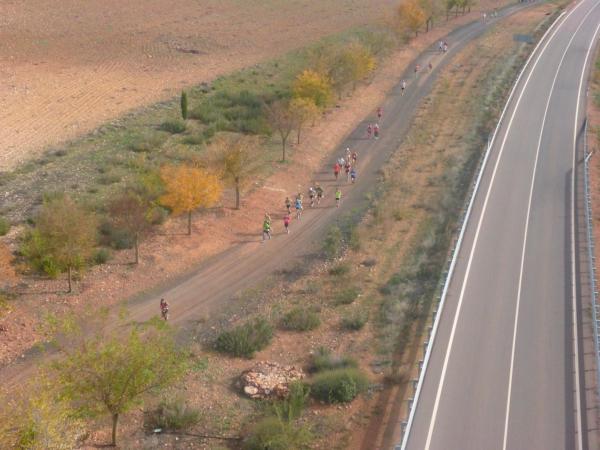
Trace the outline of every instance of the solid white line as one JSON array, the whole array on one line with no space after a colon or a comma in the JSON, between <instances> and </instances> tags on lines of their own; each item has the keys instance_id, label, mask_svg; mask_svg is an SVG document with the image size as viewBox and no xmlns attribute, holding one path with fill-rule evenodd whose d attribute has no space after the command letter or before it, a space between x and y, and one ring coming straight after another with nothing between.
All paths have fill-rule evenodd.
<instances>
[{"instance_id":1,"label":"solid white line","mask_svg":"<svg viewBox=\"0 0 600 450\"><path fill-rule=\"evenodd\" d=\"M579 108L582 96L582 90L584 77L589 57L600 28L600 24L598 24L587 51L581 73L578 92L574 125L573 138L573 148L571 198L572 215L571 216L571 247L572 269L572 318L575 377L575 389L577 416L578 448L583 450L583 439L582 418L583 412L581 408L581 399L579 371L578 335L577 316L577 293L576 270L575 219L575 182L576 160L577 134L577 130L579 114Z\"/></svg>"},{"instance_id":2,"label":"solid white line","mask_svg":"<svg viewBox=\"0 0 600 450\"><path fill-rule=\"evenodd\" d=\"M518 98L507 127L492 174L490 184L488 187L479 219L473 243L467 265L466 271L461 290L449 340L445 356L440 380L438 386L426 442L425 446L425 450L429 450L437 416L441 394L444 384L446 372L455 334L456 328L462 305L464 294L470 271L474 254L476 248L479 235L491 191L507 138L510 129L520 102L531 77L540 59L544 53L547 47L558 31L564 24L569 16L575 12L583 3L579 3L570 11L562 22L556 28L546 42L536 59L532 68L525 81L524 85Z\"/></svg>"},{"instance_id":3,"label":"solid white line","mask_svg":"<svg viewBox=\"0 0 600 450\"><path fill-rule=\"evenodd\" d=\"M571 37L561 57L554 76L548 96L543 116L537 147L529 193L522 249L515 314L509 375L507 394L506 409L503 442L503 450L507 449L508 427L510 413L512 386L516 345L516 341L522 289L528 230L535 179L545 124L550 103L558 76L566 55L575 37L587 18L593 11L594 11L595 5L583 18L581 22Z\"/></svg>"},{"instance_id":4,"label":"solid white line","mask_svg":"<svg viewBox=\"0 0 600 450\"><path fill-rule=\"evenodd\" d=\"M401 449L406 450L411 429L420 397L431 354L441 319L450 282L452 278L459 253L462 247L462 243L471 214L476 195L478 192L481 181L486 168L490 152L496 137L517 87L530 62L536 54L537 50L545 40L547 36L560 21L567 11L563 11L545 32L527 59L517 77L512 87L484 156L466 212L455 248L438 307L438 312L433 324L432 334L427 347L424 359L423 366L414 397L413 408L411 408L405 432L402 438Z\"/></svg>"}]
</instances>

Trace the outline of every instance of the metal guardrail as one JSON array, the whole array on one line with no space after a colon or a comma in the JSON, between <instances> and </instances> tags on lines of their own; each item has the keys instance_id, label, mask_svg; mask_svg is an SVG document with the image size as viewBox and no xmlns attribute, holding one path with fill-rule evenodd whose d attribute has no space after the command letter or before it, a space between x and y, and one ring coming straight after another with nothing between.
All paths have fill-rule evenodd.
<instances>
[{"instance_id":1,"label":"metal guardrail","mask_svg":"<svg viewBox=\"0 0 600 450\"><path fill-rule=\"evenodd\" d=\"M593 221L591 199L589 181L589 161L592 154L588 151L587 138L587 130L588 122L586 118L584 128L584 173L585 213L587 241L589 271L591 298L592 322L593 328L594 346L596 358L597 386L598 395L600 395L600 306L598 302L598 296L595 261L595 245L593 233Z\"/></svg>"}]
</instances>

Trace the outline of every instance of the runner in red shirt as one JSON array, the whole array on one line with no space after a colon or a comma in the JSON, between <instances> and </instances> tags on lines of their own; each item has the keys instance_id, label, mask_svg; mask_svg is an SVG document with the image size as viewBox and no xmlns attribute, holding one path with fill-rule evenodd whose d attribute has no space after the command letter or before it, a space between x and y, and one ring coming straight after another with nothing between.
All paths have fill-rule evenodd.
<instances>
[{"instance_id":1,"label":"runner in red shirt","mask_svg":"<svg viewBox=\"0 0 600 450\"><path fill-rule=\"evenodd\" d=\"M289 234L289 225L291 221L291 218L289 213L283 217L283 221L285 229L287 234Z\"/></svg>"},{"instance_id":2,"label":"runner in red shirt","mask_svg":"<svg viewBox=\"0 0 600 450\"><path fill-rule=\"evenodd\" d=\"M336 162L336 164L334 166L334 172L335 180L338 180L338 178L341 168L340 164Z\"/></svg>"}]
</instances>

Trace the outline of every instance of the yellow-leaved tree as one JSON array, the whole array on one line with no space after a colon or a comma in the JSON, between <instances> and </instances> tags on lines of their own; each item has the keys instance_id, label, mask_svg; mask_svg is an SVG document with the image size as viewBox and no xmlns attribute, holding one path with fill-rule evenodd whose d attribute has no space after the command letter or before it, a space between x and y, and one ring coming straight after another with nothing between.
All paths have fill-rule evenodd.
<instances>
[{"instance_id":1,"label":"yellow-leaved tree","mask_svg":"<svg viewBox=\"0 0 600 450\"><path fill-rule=\"evenodd\" d=\"M346 47L345 52L351 63L350 65L351 69L352 81L354 84L359 81L367 77L375 69L376 61L369 48L368 48L359 42L352 42Z\"/></svg>"},{"instance_id":2,"label":"yellow-leaved tree","mask_svg":"<svg viewBox=\"0 0 600 450\"><path fill-rule=\"evenodd\" d=\"M183 166L174 166L168 165L162 167L160 173L161 178L165 186L165 194L160 198L160 202L165 206L171 209L174 214L188 213L188 235L191 235L191 217L194 210L201 208L206 208L214 206L219 199L222 191L222 187L218 176L202 168Z\"/></svg>"},{"instance_id":3,"label":"yellow-leaved tree","mask_svg":"<svg viewBox=\"0 0 600 450\"><path fill-rule=\"evenodd\" d=\"M310 99L320 108L325 108L331 102L332 92L331 82L328 77L310 69L306 69L295 78L292 88L294 98L306 98Z\"/></svg>"},{"instance_id":4,"label":"yellow-leaved tree","mask_svg":"<svg viewBox=\"0 0 600 450\"><path fill-rule=\"evenodd\" d=\"M418 35L419 30L425 25L427 18L426 14L417 0L403 0L398 7L398 14L400 26Z\"/></svg>"}]
</instances>

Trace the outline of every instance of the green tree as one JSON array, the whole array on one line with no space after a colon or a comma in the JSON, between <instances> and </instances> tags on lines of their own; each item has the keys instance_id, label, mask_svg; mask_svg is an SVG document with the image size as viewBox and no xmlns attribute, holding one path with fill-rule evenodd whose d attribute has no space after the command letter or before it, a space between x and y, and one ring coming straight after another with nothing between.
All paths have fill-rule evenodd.
<instances>
[{"instance_id":1,"label":"green tree","mask_svg":"<svg viewBox=\"0 0 600 450\"><path fill-rule=\"evenodd\" d=\"M290 102L289 108L294 119L297 135L297 144L300 144L301 132L305 124L309 121L315 121L321 111L311 98L297 97L299 98L293 98Z\"/></svg>"},{"instance_id":2,"label":"green tree","mask_svg":"<svg viewBox=\"0 0 600 450\"><path fill-rule=\"evenodd\" d=\"M181 96L180 103L181 109L181 113L183 120L187 120L188 114L188 99L186 91L182 91Z\"/></svg>"},{"instance_id":3,"label":"green tree","mask_svg":"<svg viewBox=\"0 0 600 450\"><path fill-rule=\"evenodd\" d=\"M91 255L96 244L97 226L97 220L94 214L77 205L69 196L60 196L49 200L45 202L36 221L36 226L26 244L23 251L37 267L43 269L49 273L53 271L68 271L68 292L72 292L72 270L84 267Z\"/></svg>"},{"instance_id":4,"label":"green tree","mask_svg":"<svg viewBox=\"0 0 600 450\"><path fill-rule=\"evenodd\" d=\"M176 347L173 331L165 323L156 317L142 326L133 326L123 333L121 326L108 332L106 327L102 326L92 333L87 326L85 332L74 318L69 318L60 328L60 337L55 340L63 355L52 363L62 398L70 400L78 413L92 417L109 414L112 421L112 433L111 444L115 447L117 440L117 427L120 416L142 403L144 394L157 391L171 385L182 376L187 366L186 355Z\"/></svg>"},{"instance_id":5,"label":"green tree","mask_svg":"<svg viewBox=\"0 0 600 450\"><path fill-rule=\"evenodd\" d=\"M149 210L149 205L138 195L132 191L128 190L117 195L110 203L108 208L114 225L119 229L123 230L128 234L134 238L135 260L136 265L139 261L139 241L141 235L150 229L150 224L147 218Z\"/></svg>"},{"instance_id":6,"label":"green tree","mask_svg":"<svg viewBox=\"0 0 600 450\"><path fill-rule=\"evenodd\" d=\"M232 186L235 191L235 209L240 209L241 192L252 180L260 167L258 154L260 146L259 138L255 136L241 135L237 134L231 135L221 135L212 141L211 148L211 155L213 162L217 167L226 183Z\"/></svg>"}]
</instances>

